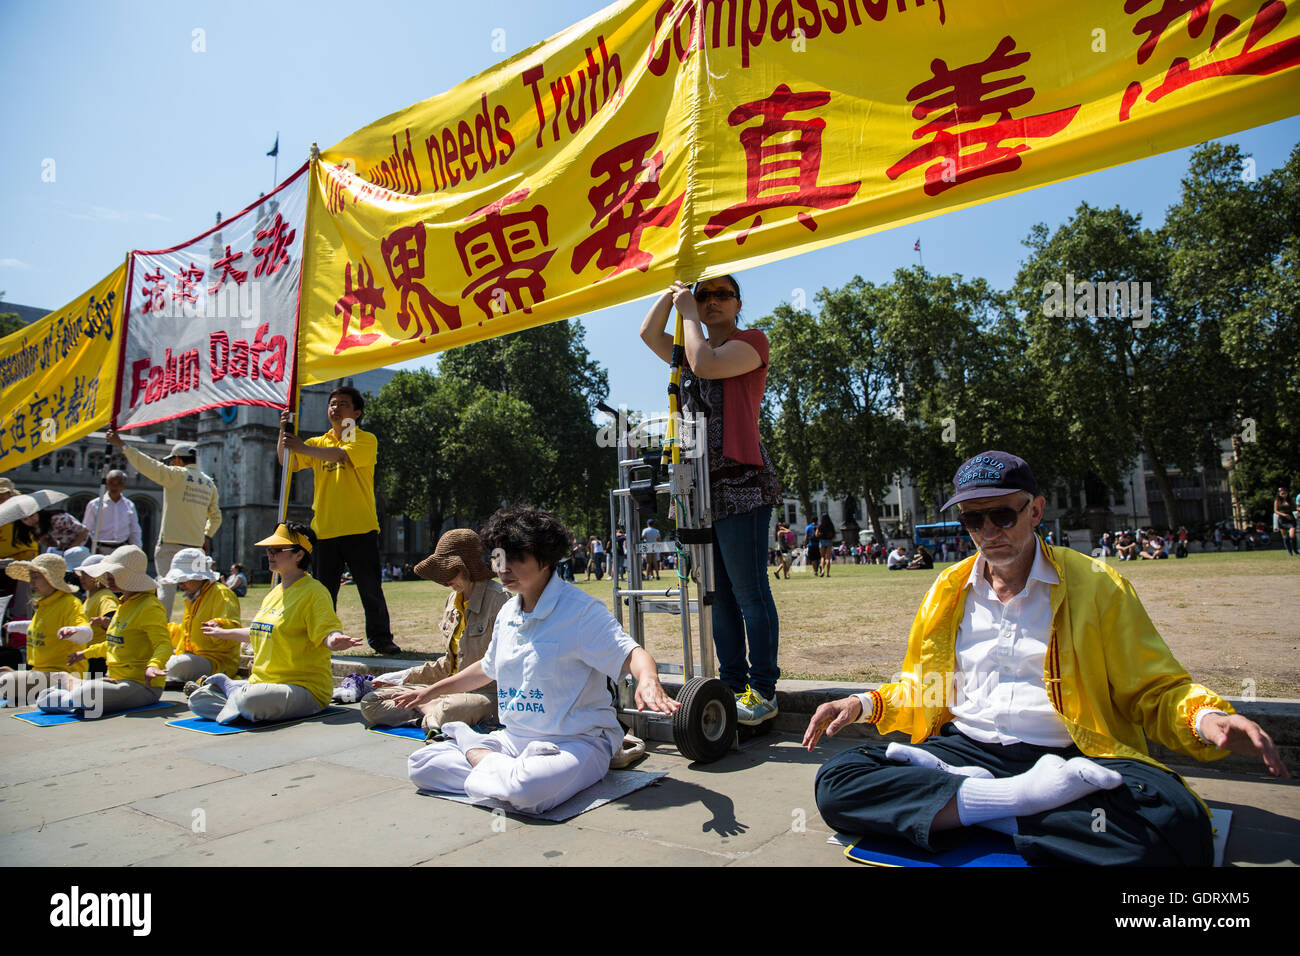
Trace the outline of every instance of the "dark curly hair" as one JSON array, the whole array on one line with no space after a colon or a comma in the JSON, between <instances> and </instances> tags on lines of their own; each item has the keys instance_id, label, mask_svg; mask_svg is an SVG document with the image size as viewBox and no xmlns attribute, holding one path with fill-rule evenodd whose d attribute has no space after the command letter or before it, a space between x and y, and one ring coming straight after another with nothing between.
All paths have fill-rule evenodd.
<instances>
[{"instance_id":1,"label":"dark curly hair","mask_svg":"<svg viewBox=\"0 0 1300 956\"><path fill-rule=\"evenodd\" d=\"M489 552L501 549L509 560L517 561L531 554L541 565L553 569L559 561L569 556L571 532L555 515L535 508L517 507L499 510L491 517L480 532L480 537Z\"/></svg>"}]
</instances>

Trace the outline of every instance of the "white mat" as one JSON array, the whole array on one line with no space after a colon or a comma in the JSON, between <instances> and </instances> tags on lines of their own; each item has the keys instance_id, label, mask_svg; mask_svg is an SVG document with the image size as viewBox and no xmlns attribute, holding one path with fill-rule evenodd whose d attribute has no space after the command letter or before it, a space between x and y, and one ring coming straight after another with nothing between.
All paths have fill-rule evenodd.
<instances>
[{"instance_id":1,"label":"white mat","mask_svg":"<svg viewBox=\"0 0 1300 956\"><path fill-rule=\"evenodd\" d=\"M422 789L418 791L421 795L430 796L470 805L501 809L509 813L555 822L562 822L647 786L666 776L668 772L650 772L634 770L611 770L602 780L583 790L559 805L543 813L526 813L494 799L475 799L462 794L452 794Z\"/></svg>"}]
</instances>

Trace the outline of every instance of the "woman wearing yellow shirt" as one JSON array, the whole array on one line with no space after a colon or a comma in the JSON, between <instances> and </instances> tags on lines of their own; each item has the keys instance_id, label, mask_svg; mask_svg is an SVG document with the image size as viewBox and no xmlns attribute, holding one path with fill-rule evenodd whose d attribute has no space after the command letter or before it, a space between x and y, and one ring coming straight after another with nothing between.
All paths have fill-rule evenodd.
<instances>
[{"instance_id":1,"label":"woman wearing yellow shirt","mask_svg":"<svg viewBox=\"0 0 1300 956\"><path fill-rule=\"evenodd\" d=\"M65 582L66 564L60 555L42 554L29 561L15 561L4 570L11 579L29 582L36 601L34 614L27 631L27 670L17 672L6 667L0 675L0 706L28 706L33 694L55 687L69 687L73 676L85 672L85 664L68 665L68 656L79 649L78 644L60 638L60 630L86 625L88 621L72 587Z\"/></svg>"},{"instance_id":2,"label":"woman wearing yellow shirt","mask_svg":"<svg viewBox=\"0 0 1300 956\"><path fill-rule=\"evenodd\" d=\"M36 704L42 711L59 713L80 712L89 719L120 711L149 705L158 701L164 686L166 661L170 655L166 613L155 594L156 581L147 575L147 557L139 547L124 544L94 568L122 598L107 631L105 642L86 647L69 655L68 662L74 664L88 657L107 657L108 677L82 681L70 690L50 689L40 695ZM79 628L62 628L60 637L91 637L91 627L84 625Z\"/></svg>"},{"instance_id":3,"label":"woman wearing yellow shirt","mask_svg":"<svg viewBox=\"0 0 1300 956\"><path fill-rule=\"evenodd\" d=\"M212 559L199 548L184 548L177 552L164 581L178 586L185 598L185 607L178 640L174 642L174 653L167 663L168 680L181 682L192 681L214 673L221 673L233 678L238 672L240 644L234 641L211 638L203 633L202 626L211 622L223 628L238 628L240 624L240 605L238 599L212 568Z\"/></svg>"},{"instance_id":4,"label":"woman wearing yellow shirt","mask_svg":"<svg viewBox=\"0 0 1300 956\"><path fill-rule=\"evenodd\" d=\"M255 660L249 681L234 680L220 673L207 676L189 698L190 709L195 715L224 724L240 719L256 722L298 718L313 715L330 704L333 688L330 652L359 646L362 640L344 635L327 588L307 573L316 537L309 527L296 523L280 524L273 535L256 543L267 548L269 570L280 575L280 583L269 592L249 628L225 628L211 621L202 630L209 639L251 643Z\"/></svg>"}]
</instances>

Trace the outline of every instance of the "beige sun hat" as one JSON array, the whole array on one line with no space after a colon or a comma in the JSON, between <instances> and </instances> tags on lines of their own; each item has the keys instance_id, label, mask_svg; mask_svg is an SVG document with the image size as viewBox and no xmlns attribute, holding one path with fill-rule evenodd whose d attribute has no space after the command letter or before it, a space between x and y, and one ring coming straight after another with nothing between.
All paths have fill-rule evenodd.
<instances>
[{"instance_id":1,"label":"beige sun hat","mask_svg":"<svg viewBox=\"0 0 1300 956\"><path fill-rule=\"evenodd\" d=\"M219 581L219 575L212 570L213 560L200 548L185 548L178 551L172 559L171 568L161 580L166 583L175 584L187 581Z\"/></svg>"},{"instance_id":2,"label":"beige sun hat","mask_svg":"<svg viewBox=\"0 0 1300 956\"><path fill-rule=\"evenodd\" d=\"M74 593L77 589L66 583L65 577L67 569L65 559L59 555L47 553L38 555L29 561L15 561L8 565L5 570L9 577L22 581L30 581L30 572L35 571L45 578L53 587L66 593Z\"/></svg>"},{"instance_id":3,"label":"beige sun hat","mask_svg":"<svg viewBox=\"0 0 1300 956\"><path fill-rule=\"evenodd\" d=\"M75 570L79 573L84 574L97 583L102 582L103 572L102 565L107 562L107 556L99 554L93 554L86 557Z\"/></svg>"},{"instance_id":4,"label":"beige sun hat","mask_svg":"<svg viewBox=\"0 0 1300 956\"><path fill-rule=\"evenodd\" d=\"M112 574L117 589L124 592L140 592L157 590L157 582L147 574L148 560L143 550L133 545L124 545L113 552L97 568L99 575Z\"/></svg>"}]
</instances>

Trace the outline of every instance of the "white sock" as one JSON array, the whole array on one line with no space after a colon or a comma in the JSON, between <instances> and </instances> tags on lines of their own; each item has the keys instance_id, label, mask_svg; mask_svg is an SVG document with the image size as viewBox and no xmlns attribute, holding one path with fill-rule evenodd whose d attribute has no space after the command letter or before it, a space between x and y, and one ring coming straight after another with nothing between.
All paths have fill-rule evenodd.
<instances>
[{"instance_id":1,"label":"white sock","mask_svg":"<svg viewBox=\"0 0 1300 956\"><path fill-rule=\"evenodd\" d=\"M963 825L975 825L1002 818L1032 815L1063 805L1101 789L1114 789L1122 784L1122 775L1083 757L1076 757L1067 761L1055 754L1045 754L1031 769L1017 776L989 780L973 778L963 782L957 793L958 816Z\"/></svg>"},{"instance_id":2,"label":"white sock","mask_svg":"<svg viewBox=\"0 0 1300 956\"><path fill-rule=\"evenodd\" d=\"M215 688L225 697L230 697L232 679L228 675L219 672L204 676L202 683L203 686Z\"/></svg>"},{"instance_id":3,"label":"white sock","mask_svg":"<svg viewBox=\"0 0 1300 956\"><path fill-rule=\"evenodd\" d=\"M933 754L917 747L890 742L886 751L886 759L915 766L940 770L955 775L973 778L994 778L992 772L984 768L976 766L954 767Z\"/></svg>"}]
</instances>

